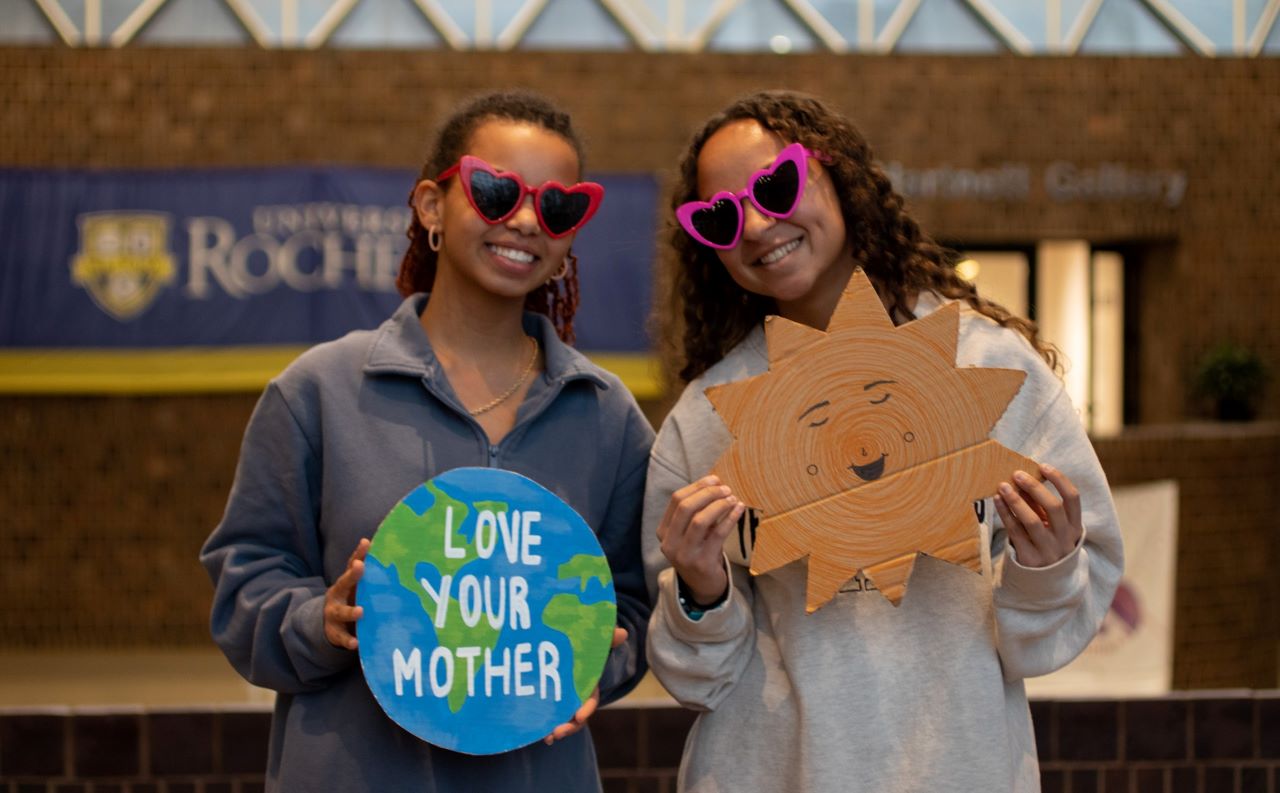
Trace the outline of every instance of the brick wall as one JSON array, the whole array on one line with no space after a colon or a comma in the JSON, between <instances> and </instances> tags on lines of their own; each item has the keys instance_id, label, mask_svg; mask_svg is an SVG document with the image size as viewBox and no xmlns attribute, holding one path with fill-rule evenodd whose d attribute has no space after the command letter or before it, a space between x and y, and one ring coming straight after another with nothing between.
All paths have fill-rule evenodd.
<instances>
[{"instance_id":1,"label":"brick wall","mask_svg":"<svg viewBox=\"0 0 1280 793\"><path fill-rule=\"evenodd\" d=\"M1144 170L1181 169L1190 177L1185 199L1174 209L1152 202L1053 202L1038 181L1020 201L915 201L914 211L933 234L956 244L1030 243L1055 236L1160 246L1154 260L1134 263L1140 272L1140 359L1127 362L1139 373L1138 421L1177 421L1201 408L1186 397L1186 378L1197 357L1223 338L1250 344L1280 373L1280 326L1269 314L1280 298L1273 230L1280 227L1280 162L1273 143L1280 126L1280 59L785 56L762 54L500 53L126 49L0 48L0 166L159 167L336 163L417 168L433 125L461 96L510 84L535 87L565 103L593 145L589 165L604 171L670 172L694 126L739 93L762 87L788 87L820 93L854 117L882 158L917 167L997 167L1012 160L1039 172L1056 159L1086 167L1109 161ZM1280 418L1280 399L1265 403L1264 416Z\"/></svg>"},{"instance_id":2,"label":"brick wall","mask_svg":"<svg viewBox=\"0 0 1280 793\"><path fill-rule=\"evenodd\" d=\"M1228 694L1114 701L1035 701L1031 705L1045 793L1272 793L1280 782L1280 700L1273 695ZM0 713L0 793L253 793L262 789L270 714L264 711L201 711L197 710L81 712L53 711ZM672 793L685 737L695 714L676 708L608 708L596 714L591 723L606 793Z\"/></svg>"}]
</instances>

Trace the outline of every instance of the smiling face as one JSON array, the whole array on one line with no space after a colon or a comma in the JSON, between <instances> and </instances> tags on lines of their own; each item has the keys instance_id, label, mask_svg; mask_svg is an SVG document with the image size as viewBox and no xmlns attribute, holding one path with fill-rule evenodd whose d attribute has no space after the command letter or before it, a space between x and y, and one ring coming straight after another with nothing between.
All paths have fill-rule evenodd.
<instances>
[{"instance_id":1,"label":"smiling face","mask_svg":"<svg viewBox=\"0 0 1280 793\"><path fill-rule=\"evenodd\" d=\"M911 415L909 402L902 397L918 388L912 377L901 380L872 376L863 383L861 378L852 378L835 389L802 389L796 393L799 404L812 398L818 400L802 410L796 424L803 451L801 456L810 460L805 466L806 472L816 483L828 482L837 489L842 484L848 487L880 479L883 475L921 462L919 450L928 446L932 437L917 445L917 423L920 417Z\"/></svg>"},{"instance_id":2,"label":"smiling face","mask_svg":"<svg viewBox=\"0 0 1280 793\"><path fill-rule=\"evenodd\" d=\"M782 316L815 325L823 324L854 266L838 199L829 175L817 160L808 157L805 192L793 214L781 220L764 214L744 199L744 222L741 241L734 248L716 251L718 257L736 283L748 291L775 299ZM697 159L698 196L705 201L720 192L741 193L754 173L771 165L787 143L752 120L738 120L725 125L707 139Z\"/></svg>"},{"instance_id":3,"label":"smiling face","mask_svg":"<svg viewBox=\"0 0 1280 793\"><path fill-rule=\"evenodd\" d=\"M559 270L573 242L574 234L553 240L539 224L532 196L523 196L519 208L507 220L491 225L481 218L469 202L457 175L438 185L429 180L420 183L415 192L415 207L424 226L440 228L442 244L439 254L434 289L476 288L499 297L521 300ZM551 181L570 186L579 180L580 163L572 144L557 134L535 124L497 119L481 124L472 135L465 153L484 160L498 172L518 173L526 185L536 186Z\"/></svg>"}]
</instances>

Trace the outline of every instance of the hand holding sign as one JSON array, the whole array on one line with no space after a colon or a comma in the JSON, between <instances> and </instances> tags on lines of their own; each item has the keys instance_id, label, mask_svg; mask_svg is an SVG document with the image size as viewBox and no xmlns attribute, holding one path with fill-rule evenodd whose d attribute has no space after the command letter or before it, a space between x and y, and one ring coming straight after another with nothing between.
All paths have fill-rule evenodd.
<instances>
[{"instance_id":1,"label":"hand holding sign","mask_svg":"<svg viewBox=\"0 0 1280 793\"><path fill-rule=\"evenodd\" d=\"M358 650L369 688L389 716L408 731L437 746L472 754L488 754L511 750L542 738L572 734L594 710L594 691L615 634L616 610L611 573L593 532L577 514L553 494L527 478L500 469L464 468L447 472L416 488L395 506L379 528L362 564L354 557L348 575L363 565L355 605L363 609ZM333 616L351 615L335 607Z\"/></svg>"},{"instance_id":2,"label":"hand holding sign","mask_svg":"<svg viewBox=\"0 0 1280 793\"><path fill-rule=\"evenodd\" d=\"M1078 491L1066 474L1046 464L1042 464L1039 471L1057 490L1056 494L1044 484L1022 471L1017 471L1012 478L1014 483L1002 482L994 500L995 506L1016 553L1019 564L1032 568L1046 567L1056 563L1072 552L1083 535L1082 513Z\"/></svg>"},{"instance_id":3,"label":"hand holding sign","mask_svg":"<svg viewBox=\"0 0 1280 793\"><path fill-rule=\"evenodd\" d=\"M370 544L368 539L362 538L350 557L345 571L326 592L324 610L324 631L326 639L332 644L338 647L355 650L359 645L353 629L355 622L362 616L362 609L354 604L355 590L363 571L364 560L367 555Z\"/></svg>"},{"instance_id":4,"label":"hand holding sign","mask_svg":"<svg viewBox=\"0 0 1280 793\"><path fill-rule=\"evenodd\" d=\"M598 707L599 697L599 690L598 685L583 705L578 710L570 721L557 727L543 740L548 746L556 741L569 737L582 729ZM629 635L625 628L615 627L610 649L623 645Z\"/></svg>"}]
</instances>

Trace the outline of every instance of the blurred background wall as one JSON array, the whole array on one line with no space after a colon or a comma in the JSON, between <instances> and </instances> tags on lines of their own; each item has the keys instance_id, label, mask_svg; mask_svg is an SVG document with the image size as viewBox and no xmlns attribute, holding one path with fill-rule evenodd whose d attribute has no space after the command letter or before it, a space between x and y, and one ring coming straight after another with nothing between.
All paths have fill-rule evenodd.
<instances>
[{"instance_id":1,"label":"blurred background wall","mask_svg":"<svg viewBox=\"0 0 1280 793\"><path fill-rule=\"evenodd\" d=\"M1215 423L1211 405L1191 388L1204 355L1227 341L1250 350L1273 372L1280 371L1280 283L1275 233L1280 226L1280 78L1274 2L1241 4L1244 23L1201 24L1169 22L1142 3L1067 3L1094 13L1085 26L1070 13L1019 38L974 9L1007 3L923 3L958 15L979 39L959 55L911 45L934 34L905 23L897 32L906 44L886 55L885 30L909 3L864 3L881 26L864 37L855 23L833 36L805 14L808 3L702 4L708 8L756 8L760 15L750 26L729 12L692 53L688 37L647 37L626 10L644 3L552 3L527 30L560 40L501 51L497 26L459 12L470 27L453 32L425 12L448 3L402 3L417 22L396 47L368 50L354 31L344 45L307 49L306 29L278 19L211 30L229 40L174 42L165 17L138 26L128 47L109 46L129 18L102 21L103 5L68 3L69 29L26 2L0 5L15 18L8 46L0 46L0 166L12 169L210 167L312 164L419 168L433 127L461 97L497 87L530 86L561 101L587 135L589 171L655 173L664 188L693 128L743 91L779 86L818 93L849 114L864 131L926 229L958 249L1019 255L1032 315L1060 245L1081 246L1090 273L1099 253L1119 256L1122 365L1109 376L1118 389L1117 419L1094 425L1097 450L1113 484L1173 479L1179 482L1173 684L1178 688L1276 686L1280 543L1272 504L1280 444L1280 400L1264 390L1251 423ZM0 392L0 652L207 648L210 587L196 560L197 549L221 515L256 388L215 394L68 393L55 387L24 385ZM1181 189L1117 197L1104 190L1106 166L1132 174L1182 174ZM1123 47L1114 45L1107 15L1122 29L1131 5L1143 15ZM674 394L659 389L641 395L656 426ZM605 24L589 50L572 18ZM1066 321L1086 328L1099 301L1084 301Z\"/></svg>"}]
</instances>

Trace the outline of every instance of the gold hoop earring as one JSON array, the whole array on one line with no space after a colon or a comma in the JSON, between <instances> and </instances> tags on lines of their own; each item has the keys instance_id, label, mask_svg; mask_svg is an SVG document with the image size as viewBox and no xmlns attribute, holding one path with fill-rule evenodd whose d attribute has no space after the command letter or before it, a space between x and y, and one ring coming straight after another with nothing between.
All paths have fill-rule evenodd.
<instances>
[{"instance_id":1,"label":"gold hoop earring","mask_svg":"<svg viewBox=\"0 0 1280 793\"><path fill-rule=\"evenodd\" d=\"M571 251L566 256L562 263L561 268L553 275L547 281L561 281L566 277L570 269L571 264L576 266L577 258Z\"/></svg>"},{"instance_id":2,"label":"gold hoop earring","mask_svg":"<svg viewBox=\"0 0 1280 793\"><path fill-rule=\"evenodd\" d=\"M430 250L437 253L441 248L442 243L440 230L436 226L432 226L427 229L427 243Z\"/></svg>"}]
</instances>

